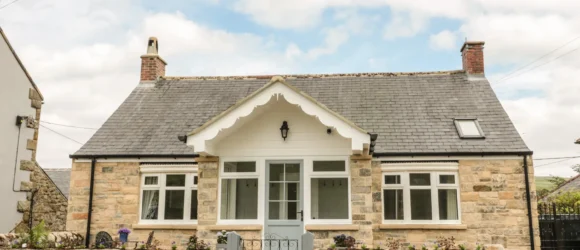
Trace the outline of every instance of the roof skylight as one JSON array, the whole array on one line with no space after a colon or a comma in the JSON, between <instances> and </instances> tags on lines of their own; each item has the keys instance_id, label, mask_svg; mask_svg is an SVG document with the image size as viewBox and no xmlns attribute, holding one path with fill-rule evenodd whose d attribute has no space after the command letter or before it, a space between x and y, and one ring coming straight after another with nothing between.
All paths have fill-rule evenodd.
<instances>
[{"instance_id":1,"label":"roof skylight","mask_svg":"<svg viewBox=\"0 0 580 250\"><path fill-rule=\"evenodd\" d=\"M463 138L484 138L485 136L477 120L478 119L454 119L455 125L460 137Z\"/></svg>"}]
</instances>

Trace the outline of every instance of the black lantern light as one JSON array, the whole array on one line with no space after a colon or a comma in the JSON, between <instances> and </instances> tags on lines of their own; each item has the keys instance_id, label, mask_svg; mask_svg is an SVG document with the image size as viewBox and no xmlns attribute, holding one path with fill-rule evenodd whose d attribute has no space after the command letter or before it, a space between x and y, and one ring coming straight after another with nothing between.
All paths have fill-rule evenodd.
<instances>
[{"instance_id":1,"label":"black lantern light","mask_svg":"<svg viewBox=\"0 0 580 250\"><path fill-rule=\"evenodd\" d=\"M283 121L281 128L280 126L281 135L284 140L287 138L289 129L287 121Z\"/></svg>"}]
</instances>

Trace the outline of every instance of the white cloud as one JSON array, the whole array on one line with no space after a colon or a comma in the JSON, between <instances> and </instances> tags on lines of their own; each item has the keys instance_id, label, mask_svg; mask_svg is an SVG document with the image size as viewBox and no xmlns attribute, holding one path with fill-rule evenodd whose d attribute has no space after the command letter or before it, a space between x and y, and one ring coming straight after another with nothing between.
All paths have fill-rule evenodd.
<instances>
[{"instance_id":1,"label":"white cloud","mask_svg":"<svg viewBox=\"0 0 580 250\"><path fill-rule=\"evenodd\" d=\"M410 37L414 36L418 33L423 31L427 28L428 24L428 18L422 14L410 13L397 13L393 14L390 22L385 26L384 31L384 38L388 40L392 40L397 38L406 37Z\"/></svg>"},{"instance_id":2,"label":"white cloud","mask_svg":"<svg viewBox=\"0 0 580 250\"><path fill-rule=\"evenodd\" d=\"M382 0L297 0L291 1L269 0L239 0L234 5L234 10L247 15L256 22L263 25L276 28L293 29L298 29L311 28L318 25L325 10L332 8L361 7L379 6L384 4Z\"/></svg>"},{"instance_id":3,"label":"white cloud","mask_svg":"<svg viewBox=\"0 0 580 250\"><path fill-rule=\"evenodd\" d=\"M429 43L431 48L437 50L452 50L457 49L457 38L456 34L448 30L444 30L436 34L432 35L431 35L429 39Z\"/></svg>"},{"instance_id":4,"label":"white cloud","mask_svg":"<svg viewBox=\"0 0 580 250\"><path fill-rule=\"evenodd\" d=\"M168 62L168 75L232 75L259 74L275 72L290 73L293 63L285 57L285 52L271 49L272 41L252 34L231 32L210 28L190 20L181 13L147 13L138 6L112 1L64 1L27 2L17 3L7 12L1 12L0 21L19 55L39 86L45 98L41 120L70 125L98 128L115 110L139 82L140 55L145 54L147 37L154 35L160 39L160 55ZM43 167L70 167L68 156L81 146L42 127L39 140L38 160ZM43 125L83 143L88 140L95 131L66 128L45 124ZM129 8L132 15L128 17Z\"/></svg>"},{"instance_id":5,"label":"white cloud","mask_svg":"<svg viewBox=\"0 0 580 250\"><path fill-rule=\"evenodd\" d=\"M337 52L354 36L377 34L387 39L410 37L427 32L433 18L450 19L462 23L457 30L445 30L430 37L429 45L438 49L458 49L453 44L459 37L471 40L485 40L485 60L487 66L505 67L500 74L488 75L504 106L536 157L580 155L580 146L572 143L580 134L580 108L578 100L580 89L575 77L580 68L579 51L526 73L501 82L495 81L509 71L506 66L520 66L550 51L580 34L579 1L532 1L524 0L502 1L474 0L418 1L396 0L305 0L291 1L269 0L239 0L234 5L234 10L244 14L261 25L282 29L298 29L319 28L322 38L315 48L301 48L291 41L286 41L281 52L273 48L278 41L248 33L232 32L209 27L190 19L181 13L153 13L138 6L139 1L102 0L98 1L46 0L42 1L20 1L0 11L0 23L47 99L42 116L44 120L67 124L90 127L99 127L138 83L140 56L145 50L147 36L155 35L160 39L160 54L169 62L168 75L182 75L288 73L307 59L314 59ZM39 161L45 167L69 167L71 162L66 156L80 147L41 127L39 150ZM569 166L577 162L571 160L536 169L539 175L555 174L570 175ZM362 8L373 8L388 7L392 14L390 20L361 15L356 12ZM84 143L91 135L91 130L75 130L46 125ZM368 60L369 68L382 68L389 59L378 56ZM544 60L549 60L580 45L578 40ZM329 11L333 16L331 25L320 27L322 16ZM383 32L373 32L382 27Z\"/></svg>"}]
</instances>

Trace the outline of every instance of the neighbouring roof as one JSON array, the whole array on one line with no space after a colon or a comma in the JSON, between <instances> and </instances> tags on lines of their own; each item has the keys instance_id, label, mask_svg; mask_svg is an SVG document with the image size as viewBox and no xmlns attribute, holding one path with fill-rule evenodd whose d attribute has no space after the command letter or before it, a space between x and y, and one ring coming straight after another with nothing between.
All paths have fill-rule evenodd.
<instances>
[{"instance_id":1,"label":"neighbouring roof","mask_svg":"<svg viewBox=\"0 0 580 250\"><path fill-rule=\"evenodd\" d=\"M39 95L42 100L44 99L42 94L37 86L28 72L26 68L20 59L11 45L7 37L3 31L1 27L0 28L0 36L3 38L11 52L19 64L21 68L30 82L33 87Z\"/></svg>"},{"instance_id":2,"label":"neighbouring roof","mask_svg":"<svg viewBox=\"0 0 580 250\"><path fill-rule=\"evenodd\" d=\"M63 194L64 196L68 198L69 194L71 169L69 168L49 168L51 169L43 168L44 171Z\"/></svg>"},{"instance_id":3,"label":"neighbouring roof","mask_svg":"<svg viewBox=\"0 0 580 250\"><path fill-rule=\"evenodd\" d=\"M299 89L369 133L377 134L375 153L429 153L530 152L501 105L487 80L468 76L464 71L444 71L440 72L340 74L317 75L283 75L287 83ZM271 80L272 76L237 76L233 77L165 77L154 84L140 84L84 146L72 156L103 155L166 155L193 154L193 150L178 140L176 136L187 134L262 87ZM454 118L477 118L485 135L485 139L460 139L454 124Z\"/></svg>"},{"instance_id":4,"label":"neighbouring roof","mask_svg":"<svg viewBox=\"0 0 580 250\"><path fill-rule=\"evenodd\" d=\"M580 174L568 180L552 191L547 197L555 196L556 195L563 192L574 191L580 191Z\"/></svg>"}]
</instances>

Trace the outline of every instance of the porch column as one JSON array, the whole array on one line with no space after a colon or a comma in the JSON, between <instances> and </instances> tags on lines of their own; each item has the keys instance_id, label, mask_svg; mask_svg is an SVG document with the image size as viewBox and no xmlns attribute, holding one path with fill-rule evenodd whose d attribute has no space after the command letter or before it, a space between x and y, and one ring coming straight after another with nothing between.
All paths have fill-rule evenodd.
<instances>
[{"instance_id":1,"label":"porch column","mask_svg":"<svg viewBox=\"0 0 580 250\"><path fill-rule=\"evenodd\" d=\"M352 156L350 161L351 181L351 196L352 218L352 223L359 226L359 230L352 235L358 241L363 241L367 246L372 244L373 239L372 228L373 208L371 188L372 185L371 156Z\"/></svg>"}]
</instances>

